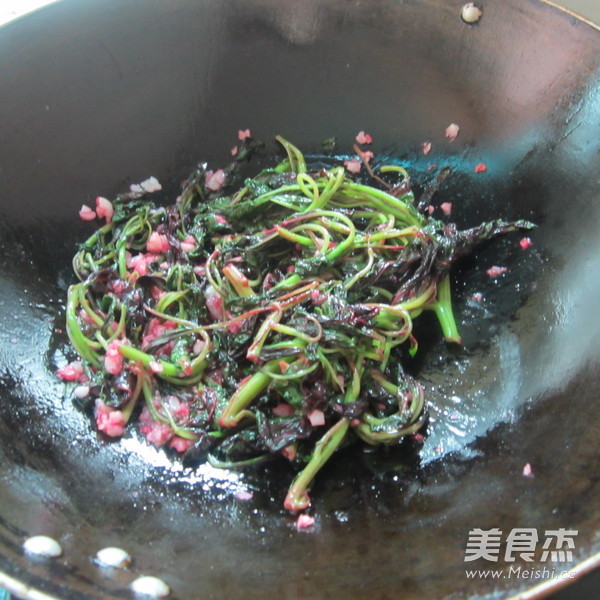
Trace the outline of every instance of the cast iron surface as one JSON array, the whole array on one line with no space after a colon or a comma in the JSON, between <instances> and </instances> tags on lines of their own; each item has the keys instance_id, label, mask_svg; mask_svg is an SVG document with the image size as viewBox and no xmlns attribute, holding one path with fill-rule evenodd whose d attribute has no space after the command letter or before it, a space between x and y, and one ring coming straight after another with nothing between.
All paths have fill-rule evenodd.
<instances>
[{"instance_id":1,"label":"cast iron surface","mask_svg":"<svg viewBox=\"0 0 600 600\"><path fill-rule=\"evenodd\" d=\"M542 3L526 0L488 0L480 23L469 27L458 18L462 3L449 0L282 2L272 0L216 1L66 0L0 30L0 103L2 110L0 161L0 458L0 570L62 599L127 597L130 580L142 573L158 575L170 584L176 598L291 598L295 599L504 598L532 586L528 580L466 579L464 557L468 532L474 528L577 529L574 564L600 551L599 399L600 332L594 302L600 292L598 161L600 146L600 36L595 29ZM386 454L350 450L340 454L322 474L313 489L315 532L300 535L279 503L292 473L282 464L243 474L188 468L131 437L110 444L100 439L52 371L64 360L59 332L72 252L91 228L77 221L78 206L100 194L108 197L153 174L172 191L199 159L221 167L240 127L264 140L280 133L309 152L332 134L348 150L359 128L373 134L377 150L402 158L413 170L417 184L425 180L429 163L452 166L453 174L437 200L454 202L454 218L464 227L493 216L535 219L534 247L523 253L515 236L483 249L455 274L456 303L464 337L463 347L451 350L427 334L418 367L431 402L431 434L422 451L406 446ZM54 561L33 561L20 550L26 536L38 533L50 534L62 543L65 555ZM128 549L136 561L128 572L105 572L91 561L97 550L112 544ZM508 276L493 282L484 271L495 263L510 267ZM449 145L443 131L452 121L462 126L458 140ZM253 500L244 504L233 496L241 488L255 491ZM485 293L483 309L468 302L474 292ZM433 154L422 156L419 143L432 140ZM522 477L524 463L532 464L535 478ZM489 165L486 175L473 173L478 161Z\"/></svg>"}]
</instances>

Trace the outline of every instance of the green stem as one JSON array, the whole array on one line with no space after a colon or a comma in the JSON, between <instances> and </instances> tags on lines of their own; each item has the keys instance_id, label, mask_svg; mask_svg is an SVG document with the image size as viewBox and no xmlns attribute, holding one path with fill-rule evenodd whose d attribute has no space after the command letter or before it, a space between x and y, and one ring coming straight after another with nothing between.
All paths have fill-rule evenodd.
<instances>
[{"instance_id":1,"label":"green stem","mask_svg":"<svg viewBox=\"0 0 600 600\"><path fill-rule=\"evenodd\" d=\"M370 200L376 206L384 211L392 214L403 219L410 225L420 226L423 222L423 218L416 210L413 206L381 190L365 185L355 183L345 182L341 189L349 191L352 198L352 193L357 193L365 198Z\"/></svg>"},{"instance_id":2,"label":"green stem","mask_svg":"<svg viewBox=\"0 0 600 600\"><path fill-rule=\"evenodd\" d=\"M342 418L326 432L324 436L316 443L312 456L308 463L300 473L294 479L288 491L284 504L285 508L294 513L306 509L310 504L310 498L308 494L308 488L316 476L319 471L326 463L343 441L348 431L349 425L348 418Z\"/></svg>"},{"instance_id":3,"label":"green stem","mask_svg":"<svg viewBox=\"0 0 600 600\"><path fill-rule=\"evenodd\" d=\"M163 366L163 371L156 374L160 377L163 372L166 376L177 377L181 373L178 367L171 363L154 356L146 353L134 347L127 344L121 344L119 347L119 352L127 359L142 363L143 367L150 368L150 363L158 363Z\"/></svg>"},{"instance_id":4,"label":"green stem","mask_svg":"<svg viewBox=\"0 0 600 600\"><path fill-rule=\"evenodd\" d=\"M298 148L279 135L274 137L284 148L287 154L291 171L295 173L306 173L307 168L304 156Z\"/></svg>"},{"instance_id":5,"label":"green stem","mask_svg":"<svg viewBox=\"0 0 600 600\"><path fill-rule=\"evenodd\" d=\"M229 402L217 420L218 425L225 428L230 428L236 426L243 418L248 417L254 418L254 416L247 408L252 402L269 384L272 380L271 376L266 372L272 368L274 370L279 368L279 360L275 359L265 364L266 371L263 370L258 371L241 384L229 400Z\"/></svg>"},{"instance_id":6,"label":"green stem","mask_svg":"<svg viewBox=\"0 0 600 600\"><path fill-rule=\"evenodd\" d=\"M157 303L154 310L158 313L164 313L169 306L175 302L179 301L182 298L190 291L189 288L184 290L165 293L160 299Z\"/></svg>"},{"instance_id":7,"label":"green stem","mask_svg":"<svg viewBox=\"0 0 600 600\"><path fill-rule=\"evenodd\" d=\"M141 371L137 376L136 384L131 398L125 406L120 410L128 423L139 397L142 390L144 374Z\"/></svg>"},{"instance_id":8,"label":"green stem","mask_svg":"<svg viewBox=\"0 0 600 600\"><path fill-rule=\"evenodd\" d=\"M93 322L99 327L103 327L106 321L101 317L93 310L88 301L86 296L87 286L86 284L82 284L77 286L77 290L76 291L78 298L79 303L81 307Z\"/></svg>"},{"instance_id":9,"label":"green stem","mask_svg":"<svg viewBox=\"0 0 600 600\"><path fill-rule=\"evenodd\" d=\"M223 461L218 459L209 453L207 456L207 461L211 467L221 469L228 469L243 468L265 462L273 459L273 454L268 454L237 461Z\"/></svg>"},{"instance_id":10,"label":"green stem","mask_svg":"<svg viewBox=\"0 0 600 600\"><path fill-rule=\"evenodd\" d=\"M307 367L303 363L304 361L299 360L292 363L288 369L284 372L278 373L271 371L264 367L259 367L259 369L269 375L270 378L277 380L289 381L302 378L314 371L319 366L320 362L315 362Z\"/></svg>"},{"instance_id":11,"label":"green stem","mask_svg":"<svg viewBox=\"0 0 600 600\"><path fill-rule=\"evenodd\" d=\"M68 336L73 346L79 355L86 361L95 366L100 366L100 361L99 356L90 346L90 341L83 333L79 325L77 313L77 309L79 305L79 288L83 284L76 284L69 289L66 310L66 326Z\"/></svg>"},{"instance_id":12,"label":"green stem","mask_svg":"<svg viewBox=\"0 0 600 600\"><path fill-rule=\"evenodd\" d=\"M231 263L223 267L222 272L239 296L244 297L249 297L256 296L256 294L250 285L247 277L234 265Z\"/></svg>"},{"instance_id":13,"label":"green stem","mask_svg":"<svg viewBox=\"0 0 600 600\"><path fill-rule=\"evenodd\" d=\"M298 234L290 230L279 225L276 225L275 228L278 235L283 238L294 243L299 244L303 246L313 246L313 241L309 237Z\"/></svg>"},{"instance_id":14,"label":"green stem","mask_svg":"<svg viewBox=\"0 0 600 600\"><path fill-rule=\"evenodd\" d=\"M406 409L402 405L404 398L397 387L395 397L398 401L398 412L390 416L379 418L365 411L361 417L361 421L354 429L355 433L368 444L375 445L381 444L388 445L397 443L401 438L417 431L422 427L424 419L423 412L425 400L423 390L418 384L412 383L410 408ZM390 394L395 390L393 385L386 385L386 380L380 378L379 382ZM372 371L373 378L377 380L377 375Z\"/></svg>"},{"instance_id":15,"label":"green stem","mask_svg":"<svg viewBox=\"0 0 600 600\"><path fill-rule=\"evenodd\" d=\"M437 298L435 302L425 307L434 310L441 325L445 340L449 342L461 343L461 337L456 324L453 312L451 300L450 278L447 274L438 285L437 290Z\"/></svg>"},{"instance_id":16,"label":"green stem","mask_svg":"<svg viewBox=\"0 0 600 600\"><path fill-rule=\"evenodd\" d=\"M320 195L317 195L307 209L307 211L324 208L335 193L339 190L345 179L345 169L342 167L336 167L331 171L327 171L327 176L328 178L323 190Z\"/></svg>"},{"instance_id":17,"label":"green stem","mask_svg":"<svg viewBox=\"0 0 600 600\"><path fill-rule=\"evenodd\" d=\"M259 360L260 353L271 331L274 324L278 323L282 315L281 308L271 313L265 318L247 351L246 358L255 362Z\"/></svg>"}]
</instances>

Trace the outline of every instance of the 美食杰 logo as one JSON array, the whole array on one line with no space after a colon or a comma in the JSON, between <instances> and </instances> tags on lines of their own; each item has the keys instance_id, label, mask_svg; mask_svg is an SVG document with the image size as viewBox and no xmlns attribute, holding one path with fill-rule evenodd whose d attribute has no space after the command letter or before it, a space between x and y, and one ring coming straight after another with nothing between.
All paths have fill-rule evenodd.
<instances>
[{"instance_id":1,"label":"\u7f8e\u98df\u6770 logo","mask_svg":"<svg viewBox=\"0 0 600 600\"><path fill-rule=\"evenodd\" d=\"M562 528L545 530L541 535L537 528L514 528L505 533L500 528L485 529L475 528L469 531L464 558L465 563L471 563L478 560L493 563L498 567L505 562L505 568L466 570L467 578L489 578L500 579L513 578L534 579L573 578L575 573L564 568L573 562L573 552L575 548L575 539L578 534L578 530ZM519 566L514 565L516 560L522 561ZM522 563L531 563L531 567Z\"/></svg>"}]
</instances>

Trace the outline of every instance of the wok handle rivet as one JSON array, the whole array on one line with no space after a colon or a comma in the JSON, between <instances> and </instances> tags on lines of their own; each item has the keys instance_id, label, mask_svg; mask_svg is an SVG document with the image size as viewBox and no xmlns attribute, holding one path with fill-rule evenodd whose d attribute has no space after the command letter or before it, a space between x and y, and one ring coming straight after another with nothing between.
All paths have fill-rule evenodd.
<instances>
[{"instance_id":1,"label":"wok handle rivet","mask_svg":"<svg viewBox=\"0 0 600 600\"><path fill-rule=\"evenodd\" d=\"M132 560L130 555L123 549L115 547L107 547L98 551L96 555L95 561L100 567L125 568L131 564Z\"/></svg>"},{"instance_id":2,"label":"wok handle rivet","mask_svg":"<svg viewBox=\"0 0 600 600\"><path fill-rule=\"evenodd\" d=\"M481 8L477 4L470 2L464 5L461 10L461 18L464 22L468 24L472 24L476 23L481 19L483 12Z\"/></svg>"},{"instance_id":3,"label":"wok handle rivet","mask_svg":"<svg viewBox=\"0 0 600 600\"><path fill-rule=\"evenodd\" d=\"M54 539L44 535L36 535L28 538L23 544L23 548L26 553L32 555L49 558L55 558L59 556L63 553L63 550L59 543Z\"/></svg>"},{"instance_id":4,"label":"wok handle rivet","mask_svg":"<svg viewBox=\"0 0 600 600\"><path fill-rule=\"evenodd\" d=\"M141 576L132 582L130 586L132 591L137 595L155 598L167 598L171 593L170 587L165 582L158 578L153 576Z\"/></svg>"}]
</instances>

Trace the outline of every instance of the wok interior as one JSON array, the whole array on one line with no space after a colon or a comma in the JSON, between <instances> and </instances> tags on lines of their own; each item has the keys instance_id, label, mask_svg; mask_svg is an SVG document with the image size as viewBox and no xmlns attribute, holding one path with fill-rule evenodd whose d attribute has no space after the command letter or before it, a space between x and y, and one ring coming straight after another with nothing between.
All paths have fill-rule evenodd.
<instances>
[{"instance_id":1,"label":"wok interior","mask_svg":"<svg viewBox=\"0 0 600 600\"><path fill-rule=\"evenodd\" d=\"M132 578L131 572L106 574L89 560L101 546L118 545L132 552L137 570L162 576L180 597L240 597L347 598L436 597L492 594L492 581L464 581L464 550L470 528L578 528L577 561L598 551L598 484L593 478L599 442L593 426L598 416L598 330L592 299L599 293L597 219L598 93L599 39L596 31L536 2L488 2L480 24L464 25L455 2L273 2L65 2L5 28L0 50L14 59L2 65L1 101L4 111L0 204L1 216L0 446L5 467L0 488L1 569L63 598L119 595ZM199 160L222 167L239 130L248 127L259 140L281 134L308 152L318 152L320 141L333 135L348 153L359 128L373 134L375 151L404 159L419 191L432 177L428 165L451 166L454 172L435 200L453 202L453 217L463 228L493 217L530 219L539 224L526 253L513 235L485 247L455 271L455 305L465 344L449 349L424 326L422 352L415 364L431 400L430 436L421 452L410 443L388 453L342 452L321 474L314 488L315 534L299 535L279 503L292 472L282 463L245 473L188 468L131 437L115 444L99 440L86 413L77 409L52 370L62 360L59 330L66 288L72 279L69 259L90 228L76 219L79 206L100 194L108 197L153 174L172 192ZM62 541L65 556L51 565L24 558L19 547L25 536L42 531ZM510 267L507 277L491 281L485 270L496 263ZM452 121L461 125L460 137L450 145L443 132ZM249 488L256 493L247 505L235 499L234 491ZM502 594L517 591L528 582L503 581ZM526 462L535 466L534 479L520 476ZM469 301L474 292L484 292L484 308ZM424 157L419 144L432 140L433 153ZM473 173L479 161L489 166L486 175Z\"/></svg>"}]
</instances>

